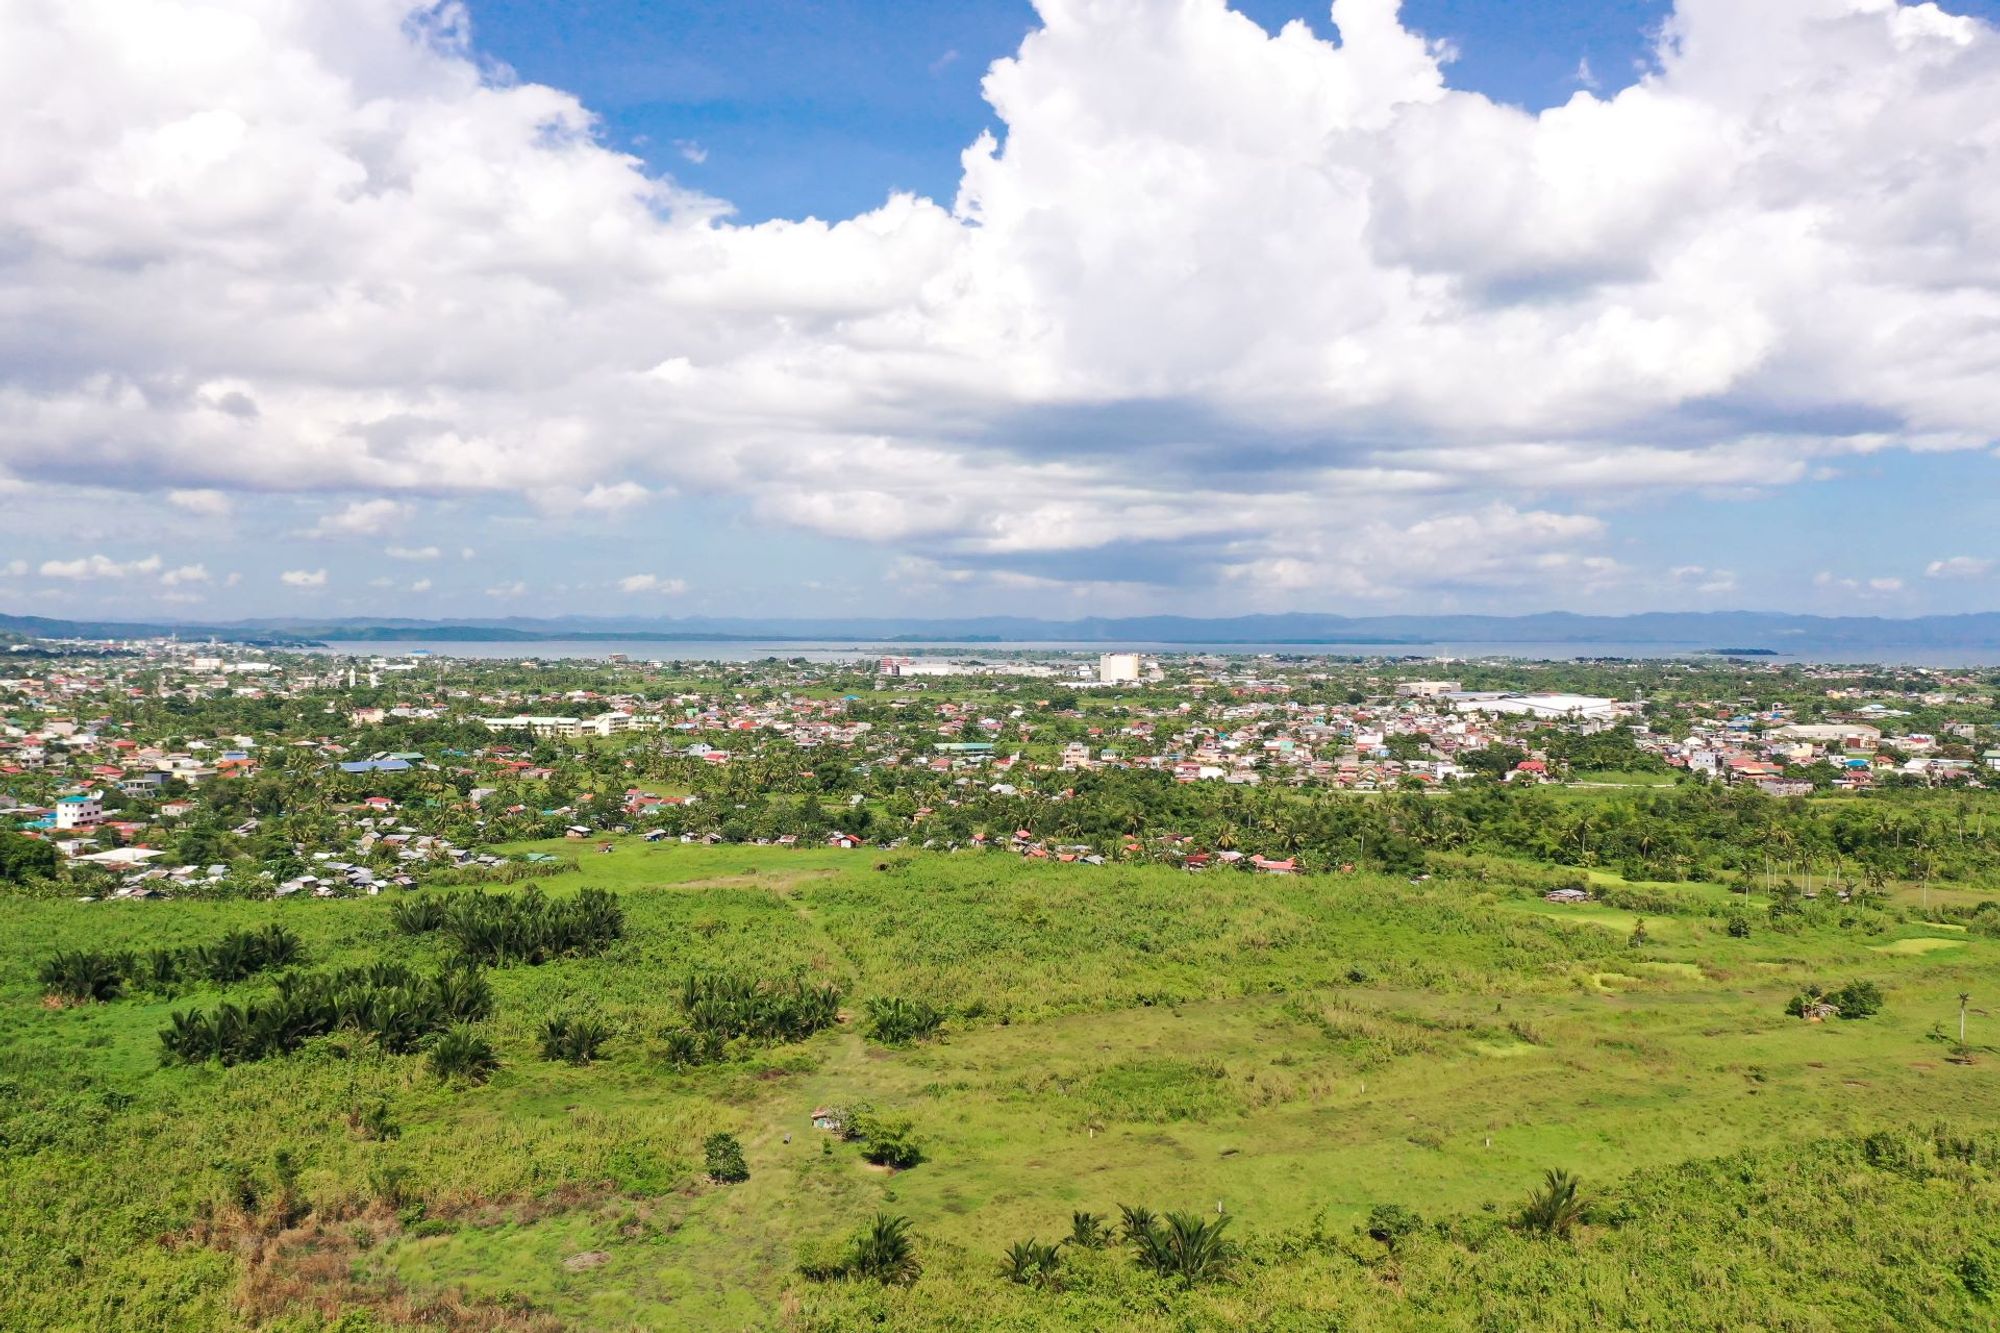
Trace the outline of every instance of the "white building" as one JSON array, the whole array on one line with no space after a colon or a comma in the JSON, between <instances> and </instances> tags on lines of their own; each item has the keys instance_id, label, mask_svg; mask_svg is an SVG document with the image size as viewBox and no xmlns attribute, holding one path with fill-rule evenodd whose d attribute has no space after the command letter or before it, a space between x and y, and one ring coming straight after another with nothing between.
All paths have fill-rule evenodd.
<instances>
[{"instance_id":1,"label":"white building","mask_svg":"<svg viewBox=\"0 0 2000 1333\"><path fill-rule=\"evenodd\" d=\"M59 797L56 802L56 829L61 830L77 830L95 827L104 821L101 797L96 791L79 794Z\"/></svg>"},{"instance_id":2,"label":"white building","mask_svg":"<svg viewBox=\"0 0 2000 1333\"><path fill-rule=\"evenodd\" d=\"M1098 667L1098 678L1101 683L1110 684L1137 683L1140 679L1140 659L1136 653L1108 653L1100 656Z\"/></svg>"},{"instance_id":3,"label":"white building","mask_svg":"<svg viewBox=\"0 0 2000 1333\"><path fill-rule=\"evenodd\" d=\"M1526 694L1505 694L1497 693L1458 698L1456 705L1458 711L1529 717L1546 720L1605 721L1618 715L1620 705L1612 699L1561 693Z\"/></svg>"}]
</instances>

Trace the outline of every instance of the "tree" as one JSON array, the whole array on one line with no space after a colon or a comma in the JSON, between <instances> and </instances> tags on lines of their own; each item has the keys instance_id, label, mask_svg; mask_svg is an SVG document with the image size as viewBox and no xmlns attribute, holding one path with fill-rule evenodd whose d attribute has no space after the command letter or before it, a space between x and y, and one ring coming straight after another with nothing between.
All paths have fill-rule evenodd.
<instances>
[{"instance_id":1,"label":"tree","mask_svg":"<svg viewBox=\"0 0 2000 1333\"><path fill-rule=\"evenodd\" d=\"M34 879L52 878L55 874L61 858L54 844L10 831L0 831L0 883L22 884Z\"/></svg>"},{"instance_id":2,"label":"tree","mask_svg":"<svg viewBox=\"0 0 2000 1333\"><path fill-rule=\"evenodd\" d=\"M1969 992L1960 991L1956 996L1959 1008L1959 1046L1963 1049L1967 1043L1967 1011L1970 997Z\"/></svg>"},{"instance_id":3,"label":"tree","mask_svg":"<svg viewBox=\"0 0 2000 1333\"><path fill-rule=\"evenodd\" d=\"M1186 1288L1225 1277L1236 1255L1236 1247L1222 1235L1230 1219L1222 1216L1209 1220L1190 1213L1170 1213L1163 1224L1147 1215L1142 1224L1134 1227L1135 1210L1126 1211L1127 1234L1133 1237L1136 1262L1162 1276L1176 1279Z\"/></svg>"},{"instance_id":4,"label":"tree","mask_svg":"<svg viewBox=\"0 0 2000 1333\"><path fill-rule=\"evenodd\" d=\"M706 1171L710 1178L719 1183L737 1183L748 1179L750 1173L739 1141L733 1134L718 1132L705 1139L704 1148Z\"/></svg>"}]
</instances>

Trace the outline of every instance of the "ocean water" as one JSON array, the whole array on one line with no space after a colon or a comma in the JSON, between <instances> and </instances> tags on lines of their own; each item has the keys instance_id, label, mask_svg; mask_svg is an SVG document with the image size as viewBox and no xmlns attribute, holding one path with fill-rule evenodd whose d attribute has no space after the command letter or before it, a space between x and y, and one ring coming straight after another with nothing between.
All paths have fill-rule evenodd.
<instances>
[{"instance_id":1,"label":"ocean water","mask_svg":"<svg viewBox=\"0 0 2000 1333\"><path fill-rule=\"evenodd\" d=\"M1440 660L1483 658L1562 661L1583 657L1662 659L1696 656L1713 647L1760 645L1564 642L1343 643L1337 644L1024 641L967 643L929 642L880 643L861 640L755 641L554 640L531 642L458 642L416 640L335 642L317 652L364 658L402 658L414 655L478 660L601 659L620 653L635 662L668 661L741 662L771 658L803 658L814 662L869 661L889 654L969 659L1020 653L1080 654L1127 650L1151 654L1251 655L1264 654L1348 657L1390 657ZM2000 665L2000 648L1798 648L1778 656L1739 659L1747 662L1879 665L1980 668Z\"/></svg>"}]
</instances>

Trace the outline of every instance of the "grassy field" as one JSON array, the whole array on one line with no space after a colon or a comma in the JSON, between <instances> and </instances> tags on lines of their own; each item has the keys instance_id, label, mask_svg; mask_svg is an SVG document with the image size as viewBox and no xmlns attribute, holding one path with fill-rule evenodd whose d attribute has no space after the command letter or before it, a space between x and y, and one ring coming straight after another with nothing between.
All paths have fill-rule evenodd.
<instances>
[{"instance_id":1,"label":"grassy field","mask_svg":"<svg viewBox=\"0 0 2000 1333\"><path fill-rule=\"evenodd\" d=\"M1956 1214L1922 1180L1854 1157L1866 1135L1939 1120L1976 1135L2000 1129L2000 1060L1985 1043L2000 940L1884 917L1790 933L1727 934L1719 889L1685 885L1686 910L1648 914L1645 944L1628 942L1638 912L1555 905L1504 885L1032 865L1001 855L922 856L622 842L607 856L575 843L542 845L579 865L538 884L558 897L595 884L621 894L626 936L606 955L490 972L499 1007L487 1027L502 1066L483 1087L441 1084L418 1056L383 1056L323 1037L293 1057L232 1067L160 1067L158 1032L172 1012L224 998L206 989L48 1008L34 970L57 947L175 947L278 920L302 935L314 966L393 960L434 967L439 943L393 929L386 901L88 904L0 899L0 1328L209 1328L247 1326L684 1328L1077 1326L1329 1326L1328 1301L1352 1327L1504 1327L1516 1284L1576 1283L1580 1308L1637 1309L1661 1293L1594 1293L1586 1287L1654 1252L1664 1290L1708 1291L1733 1258L1686 1254L1636 1224L1596 1226L1566 1266L1509 1234L1467 1239L1510 1209L1546 1167L1565 1166L1612 1195L1686 1209L1687 1161L1741 1154L1684 1221L1691 1234L1743 1225L1729 1192L1758 1187L1775 1219L1785 1181L1856 1218L1840 1238L1931 1234L2000 1207L1982 1157L1964 1168ZM1238 1283L1209 1292L1152 1291L1107 1254L1078 1254L1069 1291L1033 1294L993 1276L1000 1249L1028 1235L1055 1240L1076 1208L1115 1215L1121 1202L1228 1215L1248 1257ZM837 982L849 1020L798 1044L739 1049L723 1064L677 1071L663 1049L680 979L695 969ZM1865 1265L1833 1306L1776 1323L1752 1273L1722 1281L1742 1318L1770 1327L1944 1327L1981 1308L1971 1278L1924 1295L1866 1281ZM928 1273L906 1293L803 1281L798 1264L880 1210L910 1217ZM808 1123L815 1106L857 1103L911 1119L926 1160L891 1174ZM1458 1226L1401 1256L1393 1283L1348 1251L1371 1206L1394 1202ZM939 1040L891 1049L864 1037L864 1002L889 995L935 1002L951 1015ZM614 1028L605 1058L582 1068L538 1059L535 1030L547 1014L589 1009ZM1885 1010L1866 1021L1805 1024L1783 1011L1803 983L1875 979ZM702 1175L702 1139L721 1129L742 1138L750 1179L718 1187ZM1907 1283L1974 1262L1962 1239L1907 1258ZM1972 1062L1951 1059L1961 990L1974 993ZM273 1219L281 1149L296 1166L296 1206ZM1754 1252L1775 1264L1795 1239L1773 1219ZM371 1138L355 1122L379 1102L400 1132ZM1482 1261L1502 1277L1473 1294L1462 1270ZM254 979L228 998L269 993Z\"/></svg>"}]
</instances>

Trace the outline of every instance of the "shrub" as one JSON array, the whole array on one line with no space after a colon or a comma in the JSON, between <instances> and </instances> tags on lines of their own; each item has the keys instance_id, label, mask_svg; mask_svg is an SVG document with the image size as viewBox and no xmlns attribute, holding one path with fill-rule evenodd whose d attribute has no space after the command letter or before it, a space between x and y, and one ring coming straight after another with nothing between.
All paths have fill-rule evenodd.
<instances>
[{"instance_id":1,"label":"shrub","mask_svg":"<svg viewBox=\"0 0 2000 1333\"><path fill-rule=\"evenodd\" d=\"M1419 1231L1423 1224L1421 1217L1413 1211L1399 1204L1376 1204L1369 1213L1366 1230L1370 1237L1392 1248L1403 1239Z\"/></svg>"},{"instance_id":2,"label":"shrub","mask_svg":"<svg viewBox=\"0 0 2000 1333\"><path fill-rule=\"evenodd\" d=\"M468 1026L459 1024L446 1031L431 1048L428 1061L432 1072L442 1080L482 1083L500 1066L490 1042Z\"/></svg>"},{"instance_id":3,"label":"shrub","mask_svg":"<svg viewBox=\"0 0 2000 1333\"><path fill-rule=\"evenodd\" d=\"M1875 982L1863 980L1856 980L1829 995L1829 999L1838 1009L1842 1019L1858 1019L1872 1016L1880 1012L1883 1002L1882 992Z\"/></svg>"},{"instance_id":4,"label":"shrub","mask_svg":"<svg viewBox=\"0 0 2000 1333\"><path fill-rule=\"evenodd\" d=\"M734 1135L720 1131L704 1140L706 1172L711 1179L719 1183L737 1183L748 1179L750 1173L739 1141Z\"/></svg>"},{"instance_id":5,"label":"shrub","mask_svg":"<svg viewBox=\"0 0 2000 1333\"><path fill-rule=\"evenodd\" d=\"M1110 1229L1095 1214L1085 1211L1075 1211L1072 1215L1072 1230L1066 1242L1082 1248L1094 1250L1102 1248L1113 1238Z\"/></svg>"},{"instance_id":6,"label":"shrub","mask_svg":"<svg viewBox=\"0 0 2000 1333\"><path fill-rule=\"evenodd\" d=\"M128 977L135 968L131 955L89 950L63 950L44 961L39 970L39 980L47 996L70 1003L88 1003L108 1001L116 998L124 992Z\"/></svg>"},{"instance_id":7,"label":"shrub","mask_svg":"<svg viewBox=\"0 0 2000 1333\"><path fill-rule=\"evenodd\" d=\"M869 1036L883 1044L904 1045L935 1036L943 1021L943 1013L927 1001L890 998L871 998L867 1003Z\"/></svg>"},{"instance_id":8,"label":"shrub","mask_svg":"<svg viewBox=\"0 0 2000 1333\"><path fill-rule=\"evenodd\" d=\"M869 1162L901 1170L915 1166L923 1160L920 1144L914 1135L912 1123L906 1118L881 1117L871 1113L857 1113L846 1130L849 1136L861 1141L863 1157Z\"/></svg>"},{"instance_id":9,"label":"shrub","mask_svg":"<svg viewBox=\"0 0 2000 1333\"><path fill-rule=\"evenodd\" d=\"M1740 912L1732 912L1728 919L1726 929L1729 936L1733 938L1748 938L1751 933L1751 925L1747 916Z\"/></svg>"},{"instance_id":10,"label":"shrub","mask_svg":"<svg viewBox=\"0 0 2000 1333\"><path fill-rule=\"evenodd\" d=\"M564 900L552 900L531 886L516 893L490 893L474 890L400 899L390 907L392 923L407 933L442 933L462 960L492 966L537 965L554 958L592 956L602 952L623 935L623 913L615 895L591 886Z\"/></svg>"},{"instance_id":11,"label":"shrub","mask_svg":"<svg viewBox=\"0 0 2000 1333\"><path fill-rule=\"evenodd\" d=\"M1003 1254L999 1273L1004 1279L1014 1283L1047 1289L1060 1287L1060 1244L1044 1245L1032 1238L1011 1245Z\"/></svg>"},{"instance_id":12,"label":"shrub","mask_svg":"<svg viewBox=\"0 0 2000 1333\"><path fill-rule=\"evenodd\" d=\"M1230 1219L1220 1216L1211 1220L1187 1213L1169 1213L1163 1222L1144 1213L1143 1224L1131 1233L1136 1263L1162 1276L1178 1280L1184 1288L1227 1277L1236 1256L1236 1247L1222 1235ZM1140 1216L1137 1210L1126 1209L1127 1228Z\"/></svg>"},{"instance_id":13,"label":"shrub","mask_svg":"<svg viewBox=\"0 0 2000 1333\"><path fill-rule=\"evenodd\" d=\"M453 1024L485 1019L494 1007L490 988L483 978L457 968L425 980L398 963L377 963L370 966L316 974L287 973L278 979L276 995L240 1006L226 1001L211 1012L174 1012L160 1035L165 1060L197 1063L214 1058L227 1065L290 1054L312 1038L344 1030L370 1038L385 1053L405 1053L416 1050L425 1039Z\"/></svg>"},{"instance_id":14,"label":"shrub","mask_svg":"<svg viewBox=\"0 0 2000 1333\"><path fill-rule=\"evenodd\" d=\"M1520 1213L1519 1222L1523 1229L1547 1237L1566 1238L1581 1219L1585 1205L1580 1193L1581 1181L1562 1168L1547 1170L1542 1185L1531 1192Z\"/></svg>"},{"instance_id":15,"label":"shrub","mask_svg":"<svg viewBox=\"0 0 2000 1333\"><path fill-rule=\"evenodd\" d=\"M910 1285L921 1275L921 1266L915 1257L907 1218L878 1213L872 1223L851 1242L842 1268L846 1276L893 1285Z\"/></svg>"},{"instance_id":16,"label":"shrub","mask_svg":"<svg viewBox=\"0 0 2000 1333\"><path fill-rule=\"evenodd\" d=\"M722 1036L715 1032L699 1032L682 1028L666 1030L663 1037L665 1059L674 1068L683 1069L719 1062L723 1058L725 1042Z\"/></svg>"},{"instance_id":17,"label":"shrub","mask_svg":"<svg viewBox=\"0 0 2000 1333\"><path fill-rule=\"evenodd\" d=\"M841 992L835 985L813 985L800 976L772 983L728 974L691 974L683 983L680 1003L689 1026L700 1032L716 1034L720 1039L747 1038L771 1042L801 1040L836 1023Z\"/></svg>"},{"instance_id":18,"label":"shrub","mask_svg":"<svg viewBox=\"0 0 2000 1333\"><path fill-rule=\"evenodd\" d=\"M544 1021L540 1031L540 1053L544 1060L565 1062L575 1065L587 1064L596 1059L611 1035L609 1027L600 1019L590 1016L554 1015Z\"/></svg>"}]
</instances>

